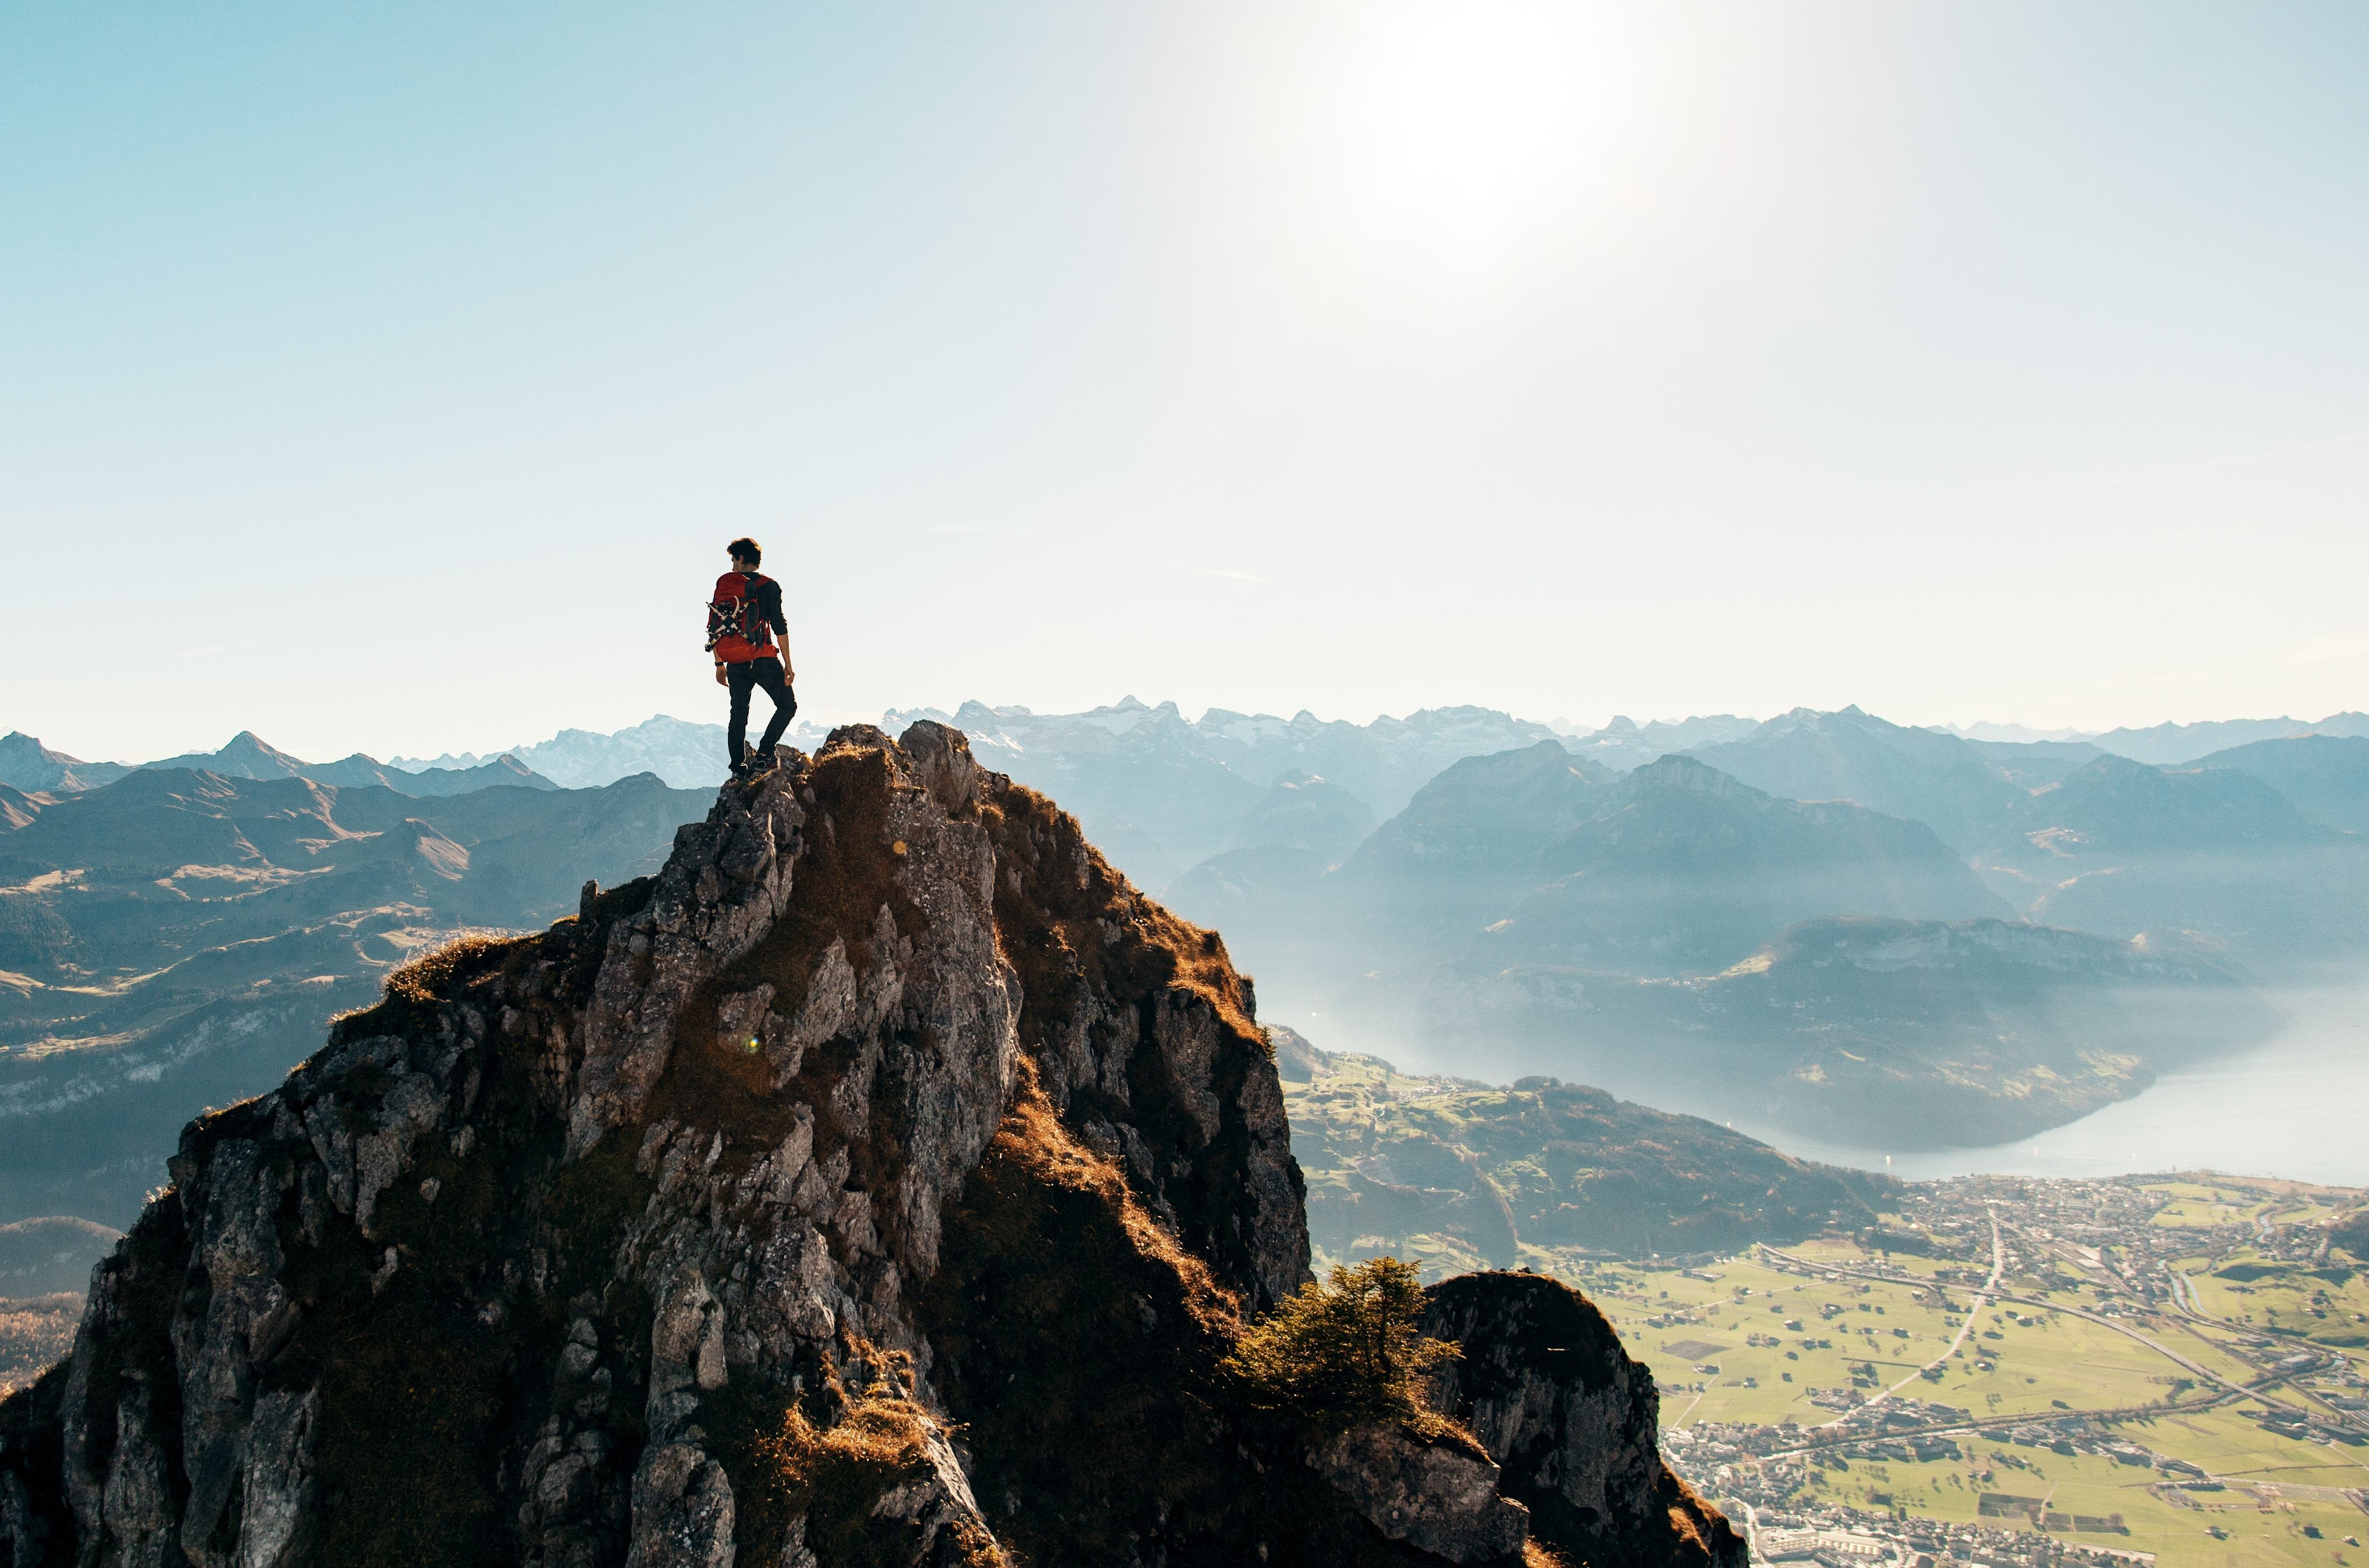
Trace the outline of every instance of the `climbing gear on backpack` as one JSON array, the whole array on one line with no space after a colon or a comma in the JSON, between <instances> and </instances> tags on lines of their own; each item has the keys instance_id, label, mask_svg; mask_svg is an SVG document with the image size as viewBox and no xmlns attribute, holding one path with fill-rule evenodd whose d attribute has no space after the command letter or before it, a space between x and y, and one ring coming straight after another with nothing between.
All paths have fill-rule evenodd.
<instances>
[{"instance_id":1,"label":"climbing gear on backpack","mask_svg":"<svg viewBox=\"0 0 2369 1568\"><path fill-rule=\"evenodd\" d=\"M727 573L718 581L715 598L709 603L706 648L722 663L739 663L783 656L757 597L759 589L773 581L753 572Z\"/></svg>"}]
</instances>

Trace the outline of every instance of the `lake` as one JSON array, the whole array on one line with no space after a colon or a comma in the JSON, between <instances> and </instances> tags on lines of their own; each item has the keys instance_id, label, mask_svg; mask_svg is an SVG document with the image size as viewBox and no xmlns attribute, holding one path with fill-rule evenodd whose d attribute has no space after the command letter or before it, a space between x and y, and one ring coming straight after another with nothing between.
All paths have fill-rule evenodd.
<instances>
[{"instance_id":1,"label":"lake","mask_svg":"<svg viewBox=\"0 0 2369 1568\"><path fill-rule=\"evenodd\" d=\"M1801 1158L1883 1171L1905 1178L1920 1179L1977 1173L2087 1177L2197 1167L2352 1187L2369 1187L2369 985L2283 994L2275 999L2291 1021L2270 1041L2244 1052L2166 1074L2146 1092L2067 1125L2006 1146L1910 1153L1824 1143L1739 1117L1730 1124Z\"/></svg>"}]
</instances>

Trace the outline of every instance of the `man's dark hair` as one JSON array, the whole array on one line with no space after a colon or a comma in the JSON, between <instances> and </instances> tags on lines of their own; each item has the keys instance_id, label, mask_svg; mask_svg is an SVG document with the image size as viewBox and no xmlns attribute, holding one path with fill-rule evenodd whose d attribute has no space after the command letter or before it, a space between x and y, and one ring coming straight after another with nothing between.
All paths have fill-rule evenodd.
<instances>
[{"instance_id":1,"label":"man's dark hair","mask_svg":"<svg viewBox=\"0 0 2369 1568\"><path fill-rule=\"evenodd\" d=\"M744 537L734 540L727 546L727 552L737 559L741 560L752 566L761 563L761 547L752 539Z\"/></svg>"}]
</instances>

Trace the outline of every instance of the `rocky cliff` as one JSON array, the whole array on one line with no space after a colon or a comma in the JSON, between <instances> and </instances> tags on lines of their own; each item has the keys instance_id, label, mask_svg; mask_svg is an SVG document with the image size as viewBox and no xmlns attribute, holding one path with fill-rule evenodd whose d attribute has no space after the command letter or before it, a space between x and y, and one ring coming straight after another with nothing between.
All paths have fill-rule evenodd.
<instances>
[{"instance_id":1,"label":"rocky cliff","mask_svg":"<svg viewBox=\"0 0 2369 1568\"><path fill-rule=\"evenodd\" d=\"M656 876L602 893L540 937L457 945L406 970L277 1091L190 1124L162 1193L97 1274L71 1359L0 1407L0 1567L262 1568L366 1562L686 1565L1545 1562L1741 1562L1734 1538L1659 1464L1650 1382L1572 1292L1535 1278L1478 1276L1438 1298L1475 1381L1448 1391L1479 1437L1374 1430L1329 1435L1240 1398L1222 1364L1242 1324L1305 1281L1309 1242L1276 1072L1221 943L1137 894L1045 799L975 766L959 733L922 722L897 741L859 726L754 784L727 786ZM1534 1346L1538 1312L1581 1313L1596 1325L1585 1351Z\"/></svg>"},{"instance_id":2,"label":"rocky cliff","mask_svg":"<svg viewBox=\"0 0 2369 1568\"><path fill-rule=\"evenodd\" d=\"M1530 1509L1533 1533L1556 1543L1572 1562L1609 1564L1657 1560L1711 1561L1744 1568L1747 1554L1724 1517L1704 1505L1662 1462L1653 1437L1658 1425L1658 1393L1649 1371L1622 1352L1616 1331L1593 1304L1558 1281L1531 1274L1476 1273L1448 1279L1430 1291L1424 1330L1460 1345L1465 1354L1435 1372L1432 1404L1473 1432L1502 1467L1501 1490Z\"/></svg>"}]
</instances>

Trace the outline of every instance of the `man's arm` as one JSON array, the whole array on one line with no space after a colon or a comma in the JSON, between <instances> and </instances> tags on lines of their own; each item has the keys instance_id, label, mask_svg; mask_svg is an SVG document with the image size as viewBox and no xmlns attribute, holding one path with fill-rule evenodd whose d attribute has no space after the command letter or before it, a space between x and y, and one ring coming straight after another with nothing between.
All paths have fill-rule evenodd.
<instances>
[{"instance_id":1,"label":"man's arm","mask_svg":"<svg viewBox=\"0 0 2369 1568\"><path fill-rule=\"evenodd\" d=\"M764 586L761 608L775 635L780 651L785 681L794 681L795 676L787 642L787 629L783 607L782 589L778 581L768 581Z\"/></svg>"}]
</instances>

